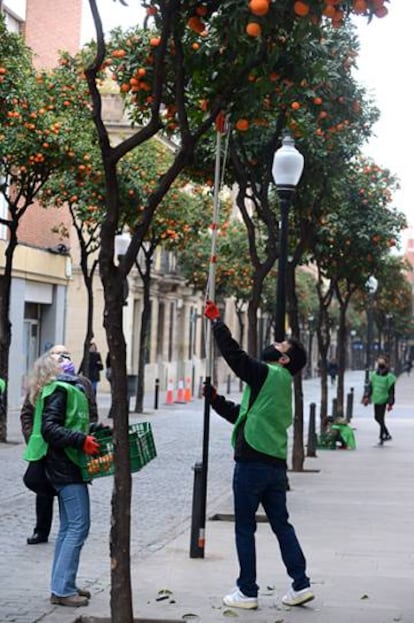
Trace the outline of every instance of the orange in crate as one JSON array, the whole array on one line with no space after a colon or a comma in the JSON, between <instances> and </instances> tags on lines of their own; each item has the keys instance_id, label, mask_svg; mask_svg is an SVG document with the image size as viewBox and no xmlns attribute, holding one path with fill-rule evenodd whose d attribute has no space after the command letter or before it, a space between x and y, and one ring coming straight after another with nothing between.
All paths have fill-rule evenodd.
<instances>
[{"instance_id":1,"label":"orange in crate","mask_svg":"<svg viewBox=\"0 0 414 623\"><path fill-rule=\"evenodd\" d=\"M134 472L138 471L151 460L156 457L156 451L150 423L148 422L134 424L129 426L129 435L128 435L129 447L130 471ZM95 478L112 475L114 472L113 447L112 435L96 436L100 446L99 455L95 456L81 455L81 468L82 476L84 481L89 481Z\"/></svg>"}]
</instances>

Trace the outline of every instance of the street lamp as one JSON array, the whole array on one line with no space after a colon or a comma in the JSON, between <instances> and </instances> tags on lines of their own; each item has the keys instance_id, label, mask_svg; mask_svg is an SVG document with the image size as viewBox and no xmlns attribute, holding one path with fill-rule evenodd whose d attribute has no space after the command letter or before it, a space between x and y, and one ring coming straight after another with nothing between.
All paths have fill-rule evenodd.
<instances>
[{"instance_id":1,"label":"street lamp","mask_svg":"<svg viewBox=\"0 0 414 623\"><path fill-rule=\"evenodd\" d=\"M285 332L286 288L286 279L288 252L288 213L291 200L303 171L304 163L304 157L295 147L293 138L287 134L283 138L281 147L275 152L272 169L272 173L280 201L281 218L280 221L280 236L278 270L278 277L276 291L275 334L275 341L279 342L284 340Z\"/></svg>"},{"instance_id":2,"label":"street lamp","mask_svg":"<svg viewBox=\"0 0 414 623\"><path fill-rule=\"evenodd\" d=\"M371 359L371 351L373 335L373 306L374 296L377 290L378 286L378 282L376 278L371 275L367 281L365 285L366 290L368 295L367 316L367 338L366 349L365 384L367 390L369 383L369 373L372 364Z\"/></svg>"}]
</instances>

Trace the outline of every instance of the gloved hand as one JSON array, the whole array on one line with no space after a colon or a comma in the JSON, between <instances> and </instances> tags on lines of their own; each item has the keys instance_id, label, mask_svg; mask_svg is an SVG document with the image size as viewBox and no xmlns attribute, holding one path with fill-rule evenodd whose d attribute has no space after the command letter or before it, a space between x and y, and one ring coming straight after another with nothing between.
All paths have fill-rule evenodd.
<instances>
[{"instance_id":1,"label":"gloved hand","mask_svg":"<svg viewBox=\"0 0 414 623\"><path fill-rule=\"evenodd\" d=\"M83 443L82 448L85 454L90 455L95 455L99 454L99 450L100 448L99 444L95 438L95 437L91 435L87 435Z\"/></svg>"},{"instance_id":2,"label":"gloved hand","mask_svg":"<svg viewBox=\"0 0 414 623\"><path fill-rule=\"evenodd\" d=\"M205 315L208 319L213 321L214 320L219 318L220 316L219 310L216 304L212 301L208 301L206 302L205 311Z\"/></svg>"},{"instance_id":3,"label":"gloved hand","mask_svg":"<svg viewBox=\"0 0 414 623\"><path fill-rule=\"evenodd\" d=\"M202 392L203 396L208 398L210 403L217 397L217 392L216 388L212 385L210 385L207 389L207 385L204 383L202 387Z\"/></svg>"},{"instance_id":4,"label":"gloved hand","mask_svg":"<svg viewBox=\"0 0 414 623\"><path fill-rule=\"evenodd\" d=\"M387 411L391 411L393 409L393 405L389 404L387 406Z\"/></svg>"},{"instance_id":5,"label":"gloved hand","mask_svg":"<svg viewBox=\"0 0 414 623\"><path fill-rule=\"evenodd\" d=\"M369 398L366 396L364 396L362 400L362 404L365 406L367 406L369 403Z\"/></svg>"}]
</instances>

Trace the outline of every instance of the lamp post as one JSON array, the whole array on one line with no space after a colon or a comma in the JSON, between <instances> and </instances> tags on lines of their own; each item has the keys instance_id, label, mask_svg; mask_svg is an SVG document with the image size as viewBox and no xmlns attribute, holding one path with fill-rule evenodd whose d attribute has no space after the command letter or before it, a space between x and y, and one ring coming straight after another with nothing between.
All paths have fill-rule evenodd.
<instances>
[{"instance_id":1,"label":"lamp post","mask_svg":"<svg viewBox=\"0 0 414 623\"><path fill-rule=\"evenodd\" d=\"M373 333L373 306L374 296L377 290L378 282L376 278L371 275L365 285L368 296L367 315L367 332L366 355L365 378L365 385L367 390L369 383L369 373L372 365L371 356Z\"/></svg>"},{"instance_id":2,"label":"lamp post","mask_svg":"<svg viewBox=\"0 0 414 623\"><path fill-rule=\"evenodd\" d=\"M285 333L286 291L286 278L288 254L288 218L289 208L293 194L302 174L304 165L304 157L295 147L294 141L291 136L287 134L283 138L281 147L275 152L272 169L272 173L280 201L280 209L281 213L280 224L280 235L278 269L278 275L276 293L275 329L274 336L276 342L284 341Z\"/></svg>"}]
</instances>

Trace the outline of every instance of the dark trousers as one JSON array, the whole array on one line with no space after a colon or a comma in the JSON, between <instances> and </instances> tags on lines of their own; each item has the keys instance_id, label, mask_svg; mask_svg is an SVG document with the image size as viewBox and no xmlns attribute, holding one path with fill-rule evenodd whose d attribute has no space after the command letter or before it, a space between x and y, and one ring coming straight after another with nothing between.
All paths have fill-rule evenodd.
<instances>
[{"instance_id":1,"label":"dark trousers","mask_svg":"<svg viewBox=\"0 0 414 623\"><path fill-rule=\"evenodd\" d=\"M264 463L246 462L236 462L233 479L233 486L235 510L235 523L236 545L240 568L240 574L236 584L246 596L256 597L259 588L256 582L256 560L255 541L256 521L255 514L261 502L268 518L271 527L278 540L282 558L288 574L293 580L292 586L296 591L309 587L310 583L309 579L306 575L306 561L292 525L288 521L289 516L286 506L287 477L286 470L282 467Z\"/></svg>"},{"instance_id":2,"label":"dark trousers","mask_svg":"<svg viewBox=\"0 0 414 623\"><path fill-rule=\"evenodd\" d=\"M36 496L36 525L34 531L38 534L43 537L48 538L51 528L53 516L53 504L54 496L38 494Z\"/></svg>"},{"instance_id":3,"label":"dark trousers","mask_svg":"<svg viewBox=\"0 0 414 623\"><path fill-rule=\"evenodd\" d=\"M381 441L385 439L390 436L389 432L385 424L385 417L386 403L382 404L374 404L374 416L376 420L380 427L380 439Z\"/></svg>"}]
</instances>

